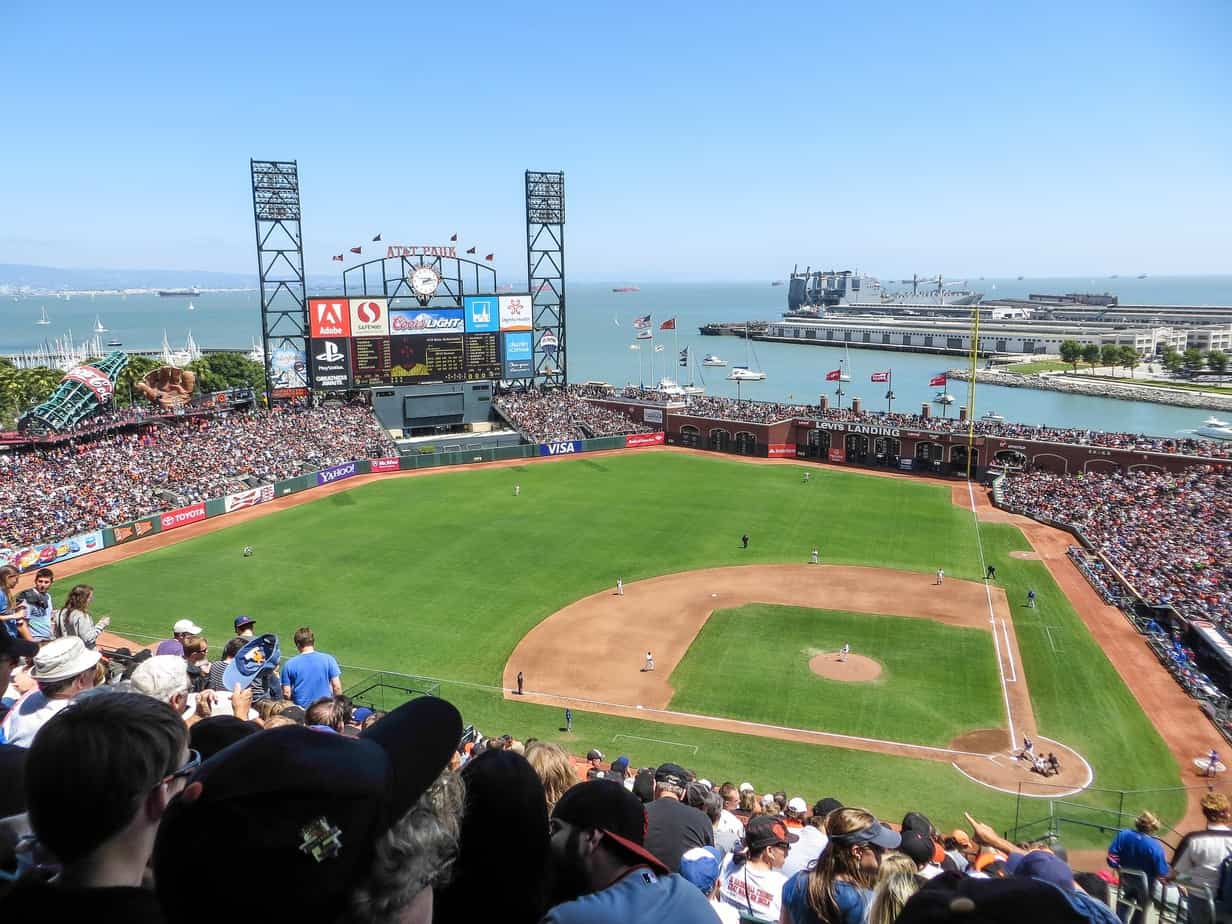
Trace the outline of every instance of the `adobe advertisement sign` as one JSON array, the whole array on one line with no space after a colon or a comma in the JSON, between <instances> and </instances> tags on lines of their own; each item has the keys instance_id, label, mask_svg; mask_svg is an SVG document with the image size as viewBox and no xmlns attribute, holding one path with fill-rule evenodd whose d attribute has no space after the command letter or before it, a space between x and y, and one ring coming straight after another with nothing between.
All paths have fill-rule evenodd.
<instances>
[{"instance_id":1,"label":"adobe advertisement sign","mask_svg":"<svg viewBox=\"0 0 1232 924\"><path fill-rule=\"evenodd\" d=\"M626 435L625 440L626 448L638 448L657 445L663 445L665 436L663 432L654 432L656 433L633 434Z\"/></svg>"},{"instance_id":2,"label":"adobe advertisement sign","mask_svg":"<svg viewBox=\"0 0 1232 924\"><path fill-rule=\"evenodd\" d=\"M204 502L201 502L164 513L160 515L160 525L163 532L191 524L206 519L206 511Z\"/></svg>"},{"instance_id":3,"label":"adobe advertisement sign","mask_svg":"<svg viewBox=\"0 0 1232 924\"><path fill-rule=\"evenodd\" d=\"M312 377L315 388L325 390L343 390L350 387L350 365L349 352L350 340L346 338L310 339Z\"/></svg>"},{"instance_id":4,"label":"adobe advertisement sign","mask_svg":"<svg viewBox=\"0 0 1232 924\"><path fill-rule=\"evenodd\" d=\"M356 298L350 300L350 337L387 336L389 332L388 308L386 299Z\"/></svg>"},{"instance_id":5,"label":"adobe advertisement sign","mask_svg":"<svg viewBox=\"0 0 1232 924\"><path fill-rule=\"evenodd\" d=\"M499 296L499 325L501 331L529 331L533 329L532 297L528 295L505 295Z\"/></svg>"},{"instance_id":6,"label":"adobe advertisement sign","mask_svg":"<svg viewBox=\"0 0 1232 924\"><path fill-rule=\"evenodd\" d=\"M465 332L470 333L495 333L500 329L499 322L499 298L494 295L487 296L463 296L463 308L465 316Z\"/></svg>"},{"instance_id":7,"label":"adobe advertisement sign","mask_svg":"<svg viewBox=\"0 0 1232 924\"><path fill-rule=\"evenodd\" d=\"M533 335L531 331L525 332L512 332L503 334L504 346L503 378L509 379L529 378L533 376Z\"/></svg>"},{"instance_id":8,"label":"adobe advertisement sign","mask_svg":"<svg viewBox=\"0 0 1232 924\"><path fill-rule=\"evenodd\" d=\"M349 300L341 298L332 299L309 299L309 333L312 338L337 337L351 337Z\"/></svg>"}]
</instances>

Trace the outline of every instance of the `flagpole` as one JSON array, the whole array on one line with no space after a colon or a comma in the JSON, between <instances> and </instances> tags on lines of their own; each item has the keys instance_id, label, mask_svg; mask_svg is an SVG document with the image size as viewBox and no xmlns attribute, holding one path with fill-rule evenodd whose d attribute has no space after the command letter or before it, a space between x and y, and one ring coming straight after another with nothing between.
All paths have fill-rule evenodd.
<instances>
[{"instance_id":1,"label":"flagpole","mask_svg":"<svg viewBox=\"0 0 1232 924\"><path fill-rule=\"evenodd\" d=\"M894 394L892 388L892 368L888 371L887 386L887 391L886 395L887 403L887 414L892 413L892 402L894 398Z\"/></svg>"},{"instance_id":2,"label":"flagpole","mask_svg":"<svg viewBox=\"0 0 1232 924\"><path fill-rule=\"evenodd\" d=\"M679 357L678 340L678 325L675 318L673 318L673 330L674 338L673 351L675 356ZM679 383L683 386L683 382Z\"/></svg>"}]
</instances>

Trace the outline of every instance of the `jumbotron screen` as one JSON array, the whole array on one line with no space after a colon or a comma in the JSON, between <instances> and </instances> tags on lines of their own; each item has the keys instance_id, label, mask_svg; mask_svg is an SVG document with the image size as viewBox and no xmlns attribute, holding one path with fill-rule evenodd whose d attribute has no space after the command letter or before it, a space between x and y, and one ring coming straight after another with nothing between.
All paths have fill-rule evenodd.
<instances>
[{"instance_id":1,"label":"jumbotron screen","mask_svg":"<svg viewBox=\"0 0 1232 924\"><path fill-rule=\"evenodd\" d=\"M309 298L309 358L314 386L321 391L420 383L529 378L533 376L533 306L529 294L464 296L462 308L390 308L386 299L362 298Z\"/></svg>"}]
</instances>

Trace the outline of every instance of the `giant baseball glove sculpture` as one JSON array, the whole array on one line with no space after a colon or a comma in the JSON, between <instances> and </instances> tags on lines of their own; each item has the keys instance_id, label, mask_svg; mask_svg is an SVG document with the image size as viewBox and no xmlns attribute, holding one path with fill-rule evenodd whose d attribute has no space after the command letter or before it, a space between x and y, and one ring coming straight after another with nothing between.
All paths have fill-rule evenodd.
<instances>
[{"instance_id":1,"label":"giant baseball glove sculpture","mask_svg":"<svg viewBox=\"0 0 1232 924\"><path fill-rule=\"evenodd\" d=\"M195 373L170 366L163 366L148 373L136 386L137 391L153 403L163 408L168 409L182 405L190 399L195 386Z\"/></svg>"}]
</instances>

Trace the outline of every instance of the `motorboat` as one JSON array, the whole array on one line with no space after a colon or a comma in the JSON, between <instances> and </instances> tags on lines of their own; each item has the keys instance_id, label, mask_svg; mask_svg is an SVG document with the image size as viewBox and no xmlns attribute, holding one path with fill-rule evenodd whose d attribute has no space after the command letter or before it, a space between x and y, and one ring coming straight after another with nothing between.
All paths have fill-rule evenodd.
<instances>
[{"instance_id":1,"label":"motorboat","mask_svg":"<svg viewBox=\"0 0 1232 924\"><path fill-rule=\"evenodd\" d=\"M112 338L107 341L106 345L109 347L117 347L122 346L122 341L116 338Z\"/></svg>"},{"instance_id":2,"label":"motorboat","mask_svg":"<svg viewBox=\"0 0 1232 924\"><path fill-rule=\"evenodd\" d=\"M734 366L727 377L731 381L764 381L766 378L766 373L759 370L753 370L746 366Z\"/></svg>"},{"instance_id":3,"label":"motorboat","mask_svg":"<svg viewBox=\"0 0 1232 924\"><path fill-rule=\"evenodd\" d=\"M663 377L658 384L657 390L667 395L672 396L701 395L705 393L705 388L691 384L682 386L672 379L668 377Z\"/></svg>"},{"instance_id":4,"label":"motorboat","mask_svg":"<svg viewBox=\"0 0 1232 924\"><path fill-rule=\"evenodd\" d=\"M1198 428L1194 431L1197 435L1213 439L1232 440L1232 425L1213 416L1211 416L1204 421L1202 426Z\"/></svg>"},{"instance_id":5,"label":"motorboat","mask_svg":"<svg viewBox=\"0 0 1232 924\"><path fill-rule=\"evenodd\" d=\"M706 367L715 367L713 368L725 367L729 364L724 360L714 354L706 354L702 361L702 365Z\"/></svg>"},{"instance_id":6,"label":"motorboat","mask_svg":"<svg viewBox=\"0 0 1232 924\"><path fill-rule=\"evenodd\" d=\"M951 405L955 403L955 396L947 391L943 391L937 393L932 400L933 403L943 405Z\"/></svg>"},{"instance_id":7,"label":"motorboat","mask_svg":"<svg viewBox=\"0 0 1232 924\"><path fill-rule=\"evenodd\" d=\"M989 411L980 417L980 420L992 423L1003 423L1005 419L1003 416L993 411Z\"/></svg>"}]
</instances>

